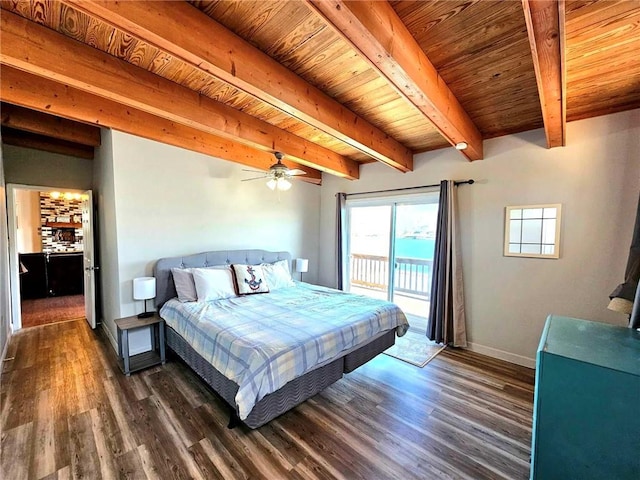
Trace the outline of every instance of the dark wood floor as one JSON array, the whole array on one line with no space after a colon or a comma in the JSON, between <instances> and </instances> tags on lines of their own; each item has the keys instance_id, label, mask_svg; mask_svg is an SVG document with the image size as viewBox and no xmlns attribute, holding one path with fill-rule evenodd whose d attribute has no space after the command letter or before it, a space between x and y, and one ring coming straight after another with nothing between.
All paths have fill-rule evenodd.
<instances>
[{"instance_id":1,"label":"dark wood floor","mask_svg":"<svg viewBox=\"0 0 640 480\"><path fill-rule=\"evenodd\" d=\"M22 328L25 328L81 318L85 318L85 308L84 295L73 295L35 299L21 300L21 310Z\"/></svg>"},{"instance_id":2,"label":"dark wood floor","mask_svg":"<svg viewBox=\"0 0 640 480\"><path fill-rule=\"evenodd\" d=\"M1 478L169 478L361 479L429 479L433 478L496 479L528 479L531 428L533 371L466 352L444 351L422 370L383 354L308 401L258 430L226 429L226 409L183 364L176 361L126 377L118 370L112 348L82 320L31 328L14 336L10 345L1 381Z\"/></svg>"}]
</instances>

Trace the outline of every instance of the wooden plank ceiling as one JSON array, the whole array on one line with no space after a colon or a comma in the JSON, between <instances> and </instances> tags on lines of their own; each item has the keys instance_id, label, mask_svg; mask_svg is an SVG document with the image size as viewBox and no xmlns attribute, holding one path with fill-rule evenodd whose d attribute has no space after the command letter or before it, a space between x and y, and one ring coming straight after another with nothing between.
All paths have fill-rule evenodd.
<instances>
[{"instance_id":1,"label":"wooden plank ceiling","mask_svg":"<svg viewBox=\"0 0 640 480\"><path fill-rule=\"evenodd\" d=\"M640 107L640 1L533 0L513 1L471 0L364 2L308 0L282 1L213 1L169 2L3 1L0 32L1 98L3 102L76 121L105 126L263 169L273 163L273 151L284 151L288 167L306 169L304 180L320 184L320 171L356 180L361 162L379 161L403 172L413 170L413 153L466 144L462 154L470 160L482 159L482 139L545 127L549 147L565 144L564 122Z\"/></svg>"}]
</instances>

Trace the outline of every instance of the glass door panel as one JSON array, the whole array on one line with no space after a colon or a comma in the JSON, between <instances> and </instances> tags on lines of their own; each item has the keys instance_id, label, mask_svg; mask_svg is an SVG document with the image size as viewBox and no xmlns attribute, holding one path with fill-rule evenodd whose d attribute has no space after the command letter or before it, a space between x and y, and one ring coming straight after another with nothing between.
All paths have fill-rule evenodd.
<instances>
[{"instance_id":1,"label":"glass door panel","mask_svg":"<svg viewBox=\"0 0 640 480\"><path fill-rule=\"evenodd\" d=\"M399 306L408 315L412 331L425 333L428 314L432 275L433 259L438 210L437 195L433 195L433 202L427 203L397 204L395 210L394 254L395 264L394 279L391 300Z\"/></svg>"},{"instance_id":2,"label":"glass door panel","mask_svg":"<svg viewBox=\"0 0 640 480\"><path fill-rule=\"evenodd\" d=\"M380 206L354 206L349 208L349 279L347 291L385 300L390 299L389 284L389 257L391 237L390 233L392 206L388 205Z\"/></svg>"}]
</instances>

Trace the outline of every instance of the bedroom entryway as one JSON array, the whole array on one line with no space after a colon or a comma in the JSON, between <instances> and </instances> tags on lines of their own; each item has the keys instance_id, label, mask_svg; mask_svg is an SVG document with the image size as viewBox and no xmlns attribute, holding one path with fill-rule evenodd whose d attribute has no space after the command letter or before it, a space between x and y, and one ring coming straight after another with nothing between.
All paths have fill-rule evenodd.
<instances>
[{"instance_id":1,"label":"bedroom entryway","mask_svg":"<svg viewBox=\"0 0 640 480\"><path fill-rule=\"evenodd\" d=\"M91 191L62 191L48 187L21 185L8 185L9 211L9 242L11 278L12 326L14 331L25 328L81 318L85 319L95 328L95 297L93 256L92 207Z\"/></svg>"}]
</instances>

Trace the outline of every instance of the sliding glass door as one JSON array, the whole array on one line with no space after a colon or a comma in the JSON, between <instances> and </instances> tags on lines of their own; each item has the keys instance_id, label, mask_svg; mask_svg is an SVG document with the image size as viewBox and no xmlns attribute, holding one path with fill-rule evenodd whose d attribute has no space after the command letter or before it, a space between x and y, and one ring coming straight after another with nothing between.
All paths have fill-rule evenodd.
<instances>
[{"instance_id":1,"label":"sliding glass door","mask_svg":"<svg viewBox=\"0 0 640 480\"><path fill-rule=\"evenodd\" d=\"M391 205L367 205L350 207L348 204L347 210L349 230L349 238L347 247L349 260L347 269L348 273L347 291L386 300L390 299L392 295L389 279L391 273L389 267L389 254L391 247L390 229L393 209Z\"/></svg>"},{"instance_id":2,"label":"sliding glass door","mask_svg":"<svg viewBox=\"0 0 640 480\"><path fill-rule=\"evenodd\" d=\"M347 201L347 223L348 229L346 290L351 292L391 301L399 305L410 318L411 329L422 333L426 332L426 321L428 316L438 203L438 192L426 194L385 198Z\"/></svg>"}]
</instances>

